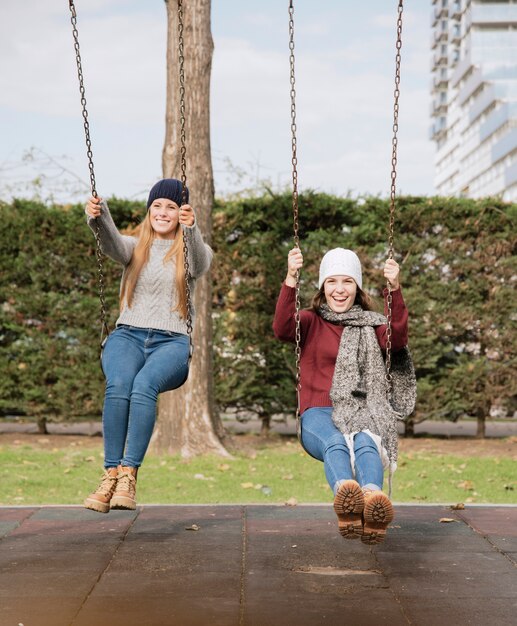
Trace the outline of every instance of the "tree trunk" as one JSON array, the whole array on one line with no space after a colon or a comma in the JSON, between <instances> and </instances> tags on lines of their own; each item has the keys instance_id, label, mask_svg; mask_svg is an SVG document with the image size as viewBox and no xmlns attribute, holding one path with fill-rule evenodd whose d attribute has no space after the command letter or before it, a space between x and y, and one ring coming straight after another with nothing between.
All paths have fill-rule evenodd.
<instances>
[{"instance_id":1,"label":"tree trunk","mask_svg":"<svg viewBox=\"0 0 517 626\"><path fill-rule=\"evenodd\" d=\"M47 423L47 418L43 416L39 416L37 419L37 433L43 435L44 435L48 434Z\"/></svg>"},{"instance_id":2,"label":"tree trunk","mask_svg":"<svg viewBox=\"0 0 517 626\"><path fill-rule=\"evenodd\" d=\"M196 315L193 335L194 353L187 383L181 389L163 394L160 399L157 424L153 438L153 448L159 452L178 453L187 457L208 452L229 455L222 444L224 433L221 421L214 411L213 392L211 297L211 279L206 275L197 281L194 300ZM211 63L213 48L210 24L210 0L189 0L183 2L183 28L184 51L187 183L190 193L190 203L196 211L196 220L206 242L210 245L212 226L211 214L214 198L214 188L210 144L209 108ZM163 176L181 179L180 140L178 34L178 13L176 0L170 0L166 3L168 26L167 72L166 135L162 157Z\"/></svg>"},{"instance_id":3,"label":"tree trunk","mask_svg":"<svg viewBox=\"0 0 517 626\"><path fill-rule=\"evenodd\" d=\"M260 414L261 424L261 433L260 431L261 436L263 436L268 437L270 433L271 417L270 415L263 413L264 414Z\"/></svg>"},{"instance_id":4,"label":"tree trunk","mask_svg":"<svg viewBox=\"0 0 517 626\"><path fill-rule=\"evenodd\" d=\"M404 423L404 437L409 438L413 438L415 435L415 423L413 418L408 418Z\"/></svg>"},{"instance_id":5,"label":"tree trunk","mask_svg":"<svg viewBox=\"0 0 517 626\"><path fill-rule=\"evenodd\" d=\"M486 422L485 415L486 417L486 412L482 410L478 410L476 415L477 419L477 427L476 438L485 438L486 434Z\"/></svg>"}]
</instances>

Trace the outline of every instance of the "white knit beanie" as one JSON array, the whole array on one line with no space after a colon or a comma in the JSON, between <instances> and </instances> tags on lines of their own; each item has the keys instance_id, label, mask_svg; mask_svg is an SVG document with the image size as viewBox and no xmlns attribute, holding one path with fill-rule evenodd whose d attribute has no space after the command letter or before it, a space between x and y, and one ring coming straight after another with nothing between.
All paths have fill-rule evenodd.
<instances>
[{"instance_id":1,"label":"white knit beanie","mask_svg":"<svg viewBox=\"0 0 517 626\"><path fill-rule=\"evenodd\" d=\"M362 274L361 263L357 255L352 251L348 249L338 248L334 248L326 253L321 261L319 273L319 288L321 288L326 279L332 276L343 275L348 276L354 279L359 288L362 288Z\"/></svg>"}]
</instances>

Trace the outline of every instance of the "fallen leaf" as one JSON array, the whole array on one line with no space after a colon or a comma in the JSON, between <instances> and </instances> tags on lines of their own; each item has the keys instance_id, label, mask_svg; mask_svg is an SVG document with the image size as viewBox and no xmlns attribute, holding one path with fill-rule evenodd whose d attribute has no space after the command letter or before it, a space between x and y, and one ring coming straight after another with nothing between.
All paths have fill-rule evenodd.
<instances>
[{"instance_id":1,"label":"fallen leaf","mask_svg":"<svg viewBox=\"0 0 517 626\"><path fill-rule=\"evenodd\" d=\"M297 499L295 497L291 497L284 503L288 506L296 506L298 503Z\"/></svg>"},{"instance_id":2,"label":"fallen leaf","mask_svg":"<svg viewBox=\"0 0 517 626\"><path fill-rule=\"evenodd\" d=\"M467 490L472 490L473 488L473 482L469 480L463 480L465 481L461 481L456 485L458 489L459 488Z\"/></svg>"},{"instance_id":3,"label":"fallen leaf","mask_svg":"<svg viewBox=\"0 0 517 626\"><path fill-rule=\"evenodd\" d=\"M293 480L294 477L293 474L287 474L283 476L282 475L282 480Z\"/></svg>"},{"instance_id":4,"label":"fallen leaf","mask_svg":"<svg viewBox=\"0 0 517 626\"><path fill-rule=\"evenodd\" d=\"M465 507L464 503L457 503L457 504L450 506L451 510L464 510L465 508Z\"/></svg>"},{"instance_id":5,"label":"fallen leaf","mask_svg":"<svg viewBox=\"0 0 517 626\"><path fill-rule=\"evenodd\" d=\"M230 469L230 465L228 464L220 464L218 467L219 470L222 471L228 471Z\"/></svg>"},{"instance_id":6,"label":"fallen leaf","mask_svg":"<svg viewBox=\"0 0 517 626\"><path fill-rule=\"evenodd\" d=\"M443 517L445 518L440 518L439 522L442 523L446 523L457 522L458 520L451 518L447 518Z\"/></svg>"},{"instance_id":7,"label":"fallen leaf","mask_svg":"<svg viewBox=\"0 0 517 626\"><path fill-rule=\"evenodd\" d=\"M244 489L248 489L253 488L254 484L251 482L244 482L243 484L242 482L240 486Z\"/></svg>"},{"instance_id":8,"label":"fallen leaf","mask_svg":"<svg viewBox=\"0 0 517 626\"><path fill-rule=\"evenodd\" d=\"M187 527L185 527L185 530L189 530L196 531L200 530L200 527L196 524L192 524L191 526Z\"/></svg>"},{"instance_id":9,"label":"fallen leaf","mask_svg":"<svg viewBox=\"0 0 517 626\"><path fill-rule=\"evenodd\" d=\"M86 457L85 456L84 461L89 462L94 462L96 460L94 456L88 456L90 457Z\"/></svg>"}]
</instances>

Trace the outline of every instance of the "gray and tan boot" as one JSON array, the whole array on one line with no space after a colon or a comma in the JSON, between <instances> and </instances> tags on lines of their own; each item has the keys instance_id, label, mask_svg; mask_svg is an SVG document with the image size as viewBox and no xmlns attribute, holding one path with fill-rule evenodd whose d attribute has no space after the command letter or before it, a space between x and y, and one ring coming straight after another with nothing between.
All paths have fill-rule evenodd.
<instances>
[{"instance_id":1,"label":"gray and tan boot","mask_svg":"<svg viewBox=\"0 0 517 626\"><path fill-rule=\"evenodd\" d=\"M362 534L363 528L362 515L364 504L364 499L363 492L359 484L354 480L345 480L340 484L334 499L334 509L338 519L338 529L340 533L344 538L351 539L359 538Z\"/></svg>"},{"instance_id":2,"label":"gray and tan boot","mask_svg":"<svg viewBox=\"0 0 517 626\"><path fill-rule=\"evenodd\" d=\"M364 490L363 530L363 534L361 538L362 542L372 545L380 543L384 541L389 523L394 519L394 510L391 502L388 496L383 492L379 490L372 491L368 490Z\"/></svg>"},{"instance_id":3,"label":"gray and tan boot","mask_svg":"<svg viewBox=\"0 0 517 626\"><path fill-rule=\"evenodd\" d=\"M107 468L104 473L97 489L84 500L84 507L102 513L108 513L110 509L110 502L115 491L117 482L118 468Z\"/></svg>"},{"instance_id":4,"label":"gray and tan boot","mask_svg":"<svg viewBox=\"0 0 517 626\"><path fill-rule=\"evenodd\" d=\"M116 488L110 503L111 509L125 509L134 510L136 507L136 485L137 467L119 466L118 469Z\"/></svg>"}]
</instances>

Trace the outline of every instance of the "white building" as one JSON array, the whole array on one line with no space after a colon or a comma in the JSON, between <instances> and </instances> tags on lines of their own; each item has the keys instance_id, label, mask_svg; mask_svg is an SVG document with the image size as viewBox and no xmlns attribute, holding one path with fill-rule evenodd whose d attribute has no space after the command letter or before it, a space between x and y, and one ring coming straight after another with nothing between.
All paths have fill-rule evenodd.
<instances>
[{"instance_id":1,"label":"white building","mask_svg":"<svg viewBox=\"0 0 517 626\"><path fill-rule=\"evenodd\" d=\"M435 187L439 195L461 195L474 198L497 195L505 200L517 202L517 0L432 0L432 80L431 84L432 96L431 114L433 118L431 137L437 145L435 164Z\"/></svg>"}]
</instances>

